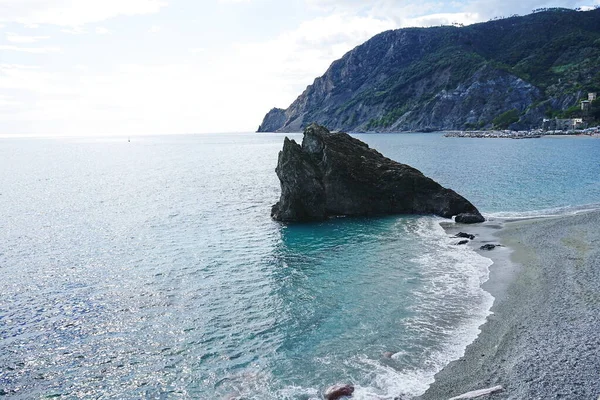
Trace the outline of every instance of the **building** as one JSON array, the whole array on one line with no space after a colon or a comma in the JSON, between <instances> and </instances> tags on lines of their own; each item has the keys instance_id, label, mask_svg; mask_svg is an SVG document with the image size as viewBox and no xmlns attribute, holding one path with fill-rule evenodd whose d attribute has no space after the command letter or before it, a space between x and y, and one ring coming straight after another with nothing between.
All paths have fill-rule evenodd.
<instances>
[{"instance_id":1,"label":"building","mask_svg":"<svg viewBox=\"0 0 600 400\"><path fill-rule=\"evenodd\" d=\"M597 98L597 93L590 93L592 92L588 93L588 101L593 102L591 101L595 101Z\"/></svg>"},{"instance_id":2,"label":"building","mask_svg":"<svg viewBox=\"0 0 600 400\"><path fill-rule=\"evenodd\" d=\"M564 119L543 119L542 129L545 130L567 131L579 129L583 129L585 127L585 123L583 118Z\"/></svg>"},{"instance_id":3,"label":"building","mask_svg":"<svg viewBox=\"0 0 600 400\"><path fill-rule=\"evenodd\" d=\"M589 100L584 100L582 101L581 102L581 110L585 112L589 112L589 111L591 107L591 101Z\"/></svg>"}]
</instances>

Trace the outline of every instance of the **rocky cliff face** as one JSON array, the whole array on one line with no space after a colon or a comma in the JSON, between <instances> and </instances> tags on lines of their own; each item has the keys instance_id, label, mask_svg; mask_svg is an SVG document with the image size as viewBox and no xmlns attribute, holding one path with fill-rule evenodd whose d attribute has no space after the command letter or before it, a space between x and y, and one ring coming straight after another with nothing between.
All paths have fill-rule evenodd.
<instances>
[{"instance_id":1,"label":"rocky cliff face","mask_svg":"<svg viewBox=\"0 0 600 400\"><path fill-rule=\"evenodd\" d=\"M468 223L484 221L478 210L467 200L453 191L443 187L414 168L389 159L359 140L344 133L331 133L324 127L314 124L305 129L302 145L286 138L278 160L276 171L281 183L281 199L272 209L272 218L282 221L301 221L322 220L331 216L348 216L394 214L433 214L448 218L457 215L457 221Z\"/></svg>"},{"instance_id":2,"label":"rocky cliff face","mask_svg":"<svg viewBox=\"0 0 600 400\"><path fill-rule=\"evenodd\" d=\"M274 132L284 125L285 125L287 117L286 116L285 110L278 108L272 108L267 114L264 118L262 124L258 127L258 132Z\"/></svg>"},{"instance_id":3,"label":"rocky cliff face","mask_svg":"<svg viewBox=\"0 0 600 400\"><path fill-rule=\"evenodd\" d=\"M563 110L576 104L581 90L600 91L600 10L581 12L562 9L463 27L413 28L384 32L354 49L333 64L322 77L316 79L286 110L274 109L268 113L258 131L298 132L314 121L334 129L350 131L401 131L405 130L491 128L495 118L508 111L515 110L520 117L513 127L527 128L538 127L543 117L554 110Z\"/></svg>"}]
</instances>

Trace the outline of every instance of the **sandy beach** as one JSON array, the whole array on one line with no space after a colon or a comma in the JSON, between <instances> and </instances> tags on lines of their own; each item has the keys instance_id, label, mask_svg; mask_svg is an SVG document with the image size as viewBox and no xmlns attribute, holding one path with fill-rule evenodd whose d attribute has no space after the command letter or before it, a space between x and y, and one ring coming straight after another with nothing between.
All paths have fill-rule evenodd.
<instances>
[{"instance_id":1,"label":"sandy beach","mask_svg":"<svg viewBox=\"0 0 600 400\"><path fill-rule=\"evenodd\" d=\"M450 234L460 230L477 235L470 245L478 247L486 243L498 243L504 246L482 254L493 259L489 280L484 286L496 299L491 314L481 329L481 334L467 349L462 358L450 364L436 375L436 380L421 399L447 399L470 391L502 385L505 391L483 398L496 399L596 399L600 396L600 255L598 247L600 239L600 210L576 215L513 221L490 221L476 228L466 226L452 225L445 227Z\"/></svg>"}]
</instances>

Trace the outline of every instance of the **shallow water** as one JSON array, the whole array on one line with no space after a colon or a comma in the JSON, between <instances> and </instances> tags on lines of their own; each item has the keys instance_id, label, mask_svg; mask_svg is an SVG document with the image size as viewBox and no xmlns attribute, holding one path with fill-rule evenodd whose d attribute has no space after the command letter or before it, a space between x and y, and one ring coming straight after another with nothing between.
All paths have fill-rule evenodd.
<instances>
[{"instance_id":1,"label":"shallow water","mask_svg":"<svg viewBox=\"0 0 600 400\"><path fill-rule=\"evenodd\" d=\"M298 399L316 398L323 387L341 380L357 383L356 398L383 398L424 392L436 371L463 351L488 313L492 298L478 287L487 278L490 261L464 248L455 247L434 217L399 216L374 219L336 219L317 224L283 226L269 219L270 206L280 195L274 170L283 135L268 134L133 137L130 143L123 139L5 139L0 142L0 292L0 389L15 398L203 398ZM600 196L600 140L586 138L524 140L447 139L438 134L357 135L390 158L413 165L432 178L466 196L485 213L495 215L520 215L538 210L597 203ZM391 360L381 356L387 351L395 353Z\"/></svg>"}]
</instances>

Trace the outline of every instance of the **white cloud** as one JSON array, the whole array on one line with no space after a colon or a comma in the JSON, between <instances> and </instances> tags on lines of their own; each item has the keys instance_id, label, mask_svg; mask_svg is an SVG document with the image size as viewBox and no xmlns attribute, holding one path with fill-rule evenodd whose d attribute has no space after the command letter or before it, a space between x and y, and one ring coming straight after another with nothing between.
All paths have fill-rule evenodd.
<instances>
[{"instance_id":1,"label":"white cloud","mask_svg":"<svg viewBox=\"0 0 600 400\"><path fill-rule=\"evenodd\" d=\"M80 26L90 23L103 21L121 15L130 15L155 13L168 4L165 0L79 0L75 1L71 0L1 0L0 5L0 22L15 22L27 25L38 24L47 24L63 26Z\"/></svg>"},{"instance_id":2,"label":"white cloud","mask_svg":"<svg viewBox=\"0 0 600 400\"><path fill-rule=\"evenodd\" d=\"M151 33L155 34L156 33L160 32L162 28L161 27L157 25L153 25L149 30L148 32Z\"/></svg>"},{"instance_id":3,"label":"white cloud","mask_svg":"<svg viewBox=\"0 0 600 400\"><path fill-rule=\"evenodd\" d=\"M75 27L69 28L60 29L62 30L59 30L63 33L74 35L78 35L86 33L86 32L82 27L78 26Z\"/></svg>"},{"instance_id":4,"label":"white cloud","mask_svg":"<svg viewBox=\"0 0 600 400\"><path fill-rule=\"evenodd\" d=\"M5 95L1 95L0 93L0 109L5 108L12 108L20 106L24 105L23 104L23 102L18 100L13 97L12 97Z\"/></svg>"},{"instance_id":5,"label":"white cloud","mask_svg":"<svg viewBox=\"0 0 600 400\"><path fill-rule=\"evenodd\" d=\"M49 36L27 36L21 35L14 33L7 33L6 36L6 40L13 43L21 43L19 44L28 43L34 43L41 40L49 39Z\"/></svg>"},{"instance_id":6,"label":"white cloud","mask_svg":"<svg viewBox=\"0 0 600 400\"><path fill-rule=\"evenodd\" d=\"M44 47L23 47L11 45L0 45L0 50L12 51L29 53L36 54L40 54L57 53L61 51L61 47L52 47L48 46Z\"/></svg>"},{"instance_id":7,"label":"white cloud","mask_svg":"<svg viewBox=\"0 0 600 400\"><path fill-rule=\"evenodd\" d=\"M354 47L362 43L374 35L383 31L394 28L393 22L367 17L352 17L337 14L326 17L318 18L302 23L297 29L285 33L273 40L261 43L238 44L239 58L244 61L244 73L256 75L273 85L277 85L286 82L285 86L292 86L297 96L298 89L312 82L315 77L322 75L332 62ZM278 79L278 83L274 82L271 77Z\"/></svg>"},{"instance_id":8,"label":"white cloud","mask_svg":"<svg viewBox=\"0 0 600 400\"><path fill-rule=\"evenodd\" d=\"M190 48L189 51L192 54L197 54L202 53L207 49L203 48Z\"/></svg>"},{"instance_id":9,"label":"white cloud","mask_svg":"<svg viewBox=\"0 0 600 400\"><path fill-rule=\"evenodd\" d=\"M96 34L102 35L106 35L111 33L112 32L108 29L104 27L97 27L95 30Z\"/></svg>"},{"instance_id":10,"label":"white cloud","mask_svg":"<svg viewBox=\"0 0 600 400\"><path fill-rule=\"evenodd\" d=\"M409 18L402 21L402 27L427 27L445 25L460 24L467 25L483 21L481 16L477 13L441 13L439 14L432 14L413 18Z\"/></svg>"}]
</instances>

